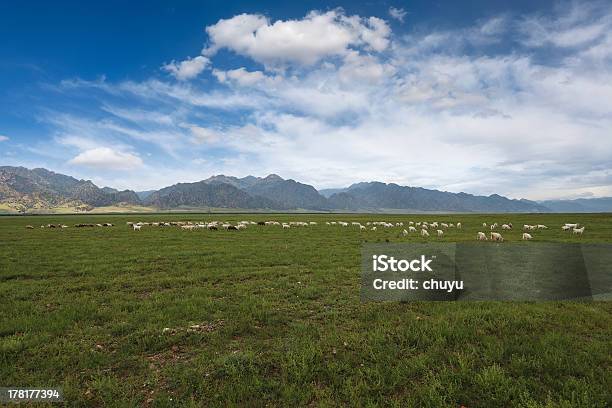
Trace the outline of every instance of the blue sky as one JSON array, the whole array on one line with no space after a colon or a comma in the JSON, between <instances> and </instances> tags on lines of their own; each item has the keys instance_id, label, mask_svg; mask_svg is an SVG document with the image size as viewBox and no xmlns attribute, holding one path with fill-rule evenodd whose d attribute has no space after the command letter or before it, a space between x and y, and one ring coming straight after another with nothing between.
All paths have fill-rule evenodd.
<instances>
[{"instance_id":1,"label":"blue sky","mask_svg":"<svg viewBox=\"0 0 612 408\"><path fill-rule=\"evenodd\" d=\"M483 1L464 6L455 1L357 2L175 2L105 2L99 4L78 2L4 2L0 6L0 164L42 167L118 188L153 189L178 182L197 181L215 174L266 176L270 172L325 188L371 180L480 194L496 193L534 199L612 196L612 7L609 2Z\"/></svg>"}]
</instances>

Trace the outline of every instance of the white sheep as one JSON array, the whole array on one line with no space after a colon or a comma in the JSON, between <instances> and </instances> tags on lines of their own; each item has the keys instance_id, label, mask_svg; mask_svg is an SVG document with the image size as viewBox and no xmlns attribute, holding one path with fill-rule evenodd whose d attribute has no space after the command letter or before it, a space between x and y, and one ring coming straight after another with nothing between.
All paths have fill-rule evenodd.
<instances>
[{"instance_id":1,"label":"white sheep","mask_svg":"<svg viewBox=\"0 0 612 408\"><path fill-rule=\"evenodd\" d=\"M424 237L428 237L430 236L427 230L426 229L422 229L421 232L421 236Z\"/></svg>"},{"instance_id":2,"label":"white sheep","mask_svg":"<svg viewBox=\"0 0 612 408\"><path fill-rule=\"evenodd\" d=\"M584 225L583 227L579 228L573 228L572 233L575 235L583 235L583 233L585 229Z\"/></svg>"},{"instance_id":3,"label":"white sheep","mask_svg":"<svg viewBox=\"0 0 612 408\"><path fill-rule=\"evenodd\" d=\"M501 234L493 232L491 232L490 235L491 240L494 241L503 242L504 240L504 239Z\"/></svg>"},{"instance_id":4,"label":"white sheep","mask_svg":"<svg viewBox=\"0 0 612 408\"><path fill-rule=\"evenodd\" d=\"M477 235L477 240L481 241L485 241L487 240L487 236L482 232L478 232Z\"/></svg>"},{"instance_id":5,"label":"white sheep","mask_svg":"<svg viewBox=\"0 0 612 408\"><path fill-rule=\"evenodd\" d=\"M442 237L444 233L442 230L437 230L437 235L438 237Z\"/></svg>"},{"instance_id":6,"label":"white sheep","mask_svg":"<svg viewBox=\"0 0 612 408\"><path fill-rule=\"evenodd\" d=\"M533 237L528 233L523 233L522 236L522 240L531 240Z\"/></svg>"}]
</instances>

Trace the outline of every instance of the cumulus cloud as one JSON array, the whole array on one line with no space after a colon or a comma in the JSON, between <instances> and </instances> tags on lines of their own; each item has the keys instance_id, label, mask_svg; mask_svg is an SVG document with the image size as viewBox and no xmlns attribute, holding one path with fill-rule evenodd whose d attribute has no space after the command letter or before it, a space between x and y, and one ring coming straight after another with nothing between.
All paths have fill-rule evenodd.
<instances>
[{"instance_id":1,"label":"cumulus cloud","mask_svg":"<svg viewBox=\"0 0 612 408\"><path fill-rule=\"evenodd\" d=\"M174 76L177 80L183 81L195 78L197 76L209 66L210 61L207 57L201 56L197 56L197 57L184 60L179 62L173 61L163 66L162 68Z\"/></svg>"},{"instance_id":2,"label":"cumulus cloud","mask_svg":"<svg viewBox=\"0 0 612 408\"><path fill-rule=\"evenodd\" d=\"M335 10L324 13L312 11L300 20L279 20L272 22L262 15L244 14L221 20L217 23L206 28L211 43L204 51L205 55L212 56L220 49L225 48L269 66L275 66L290 63L302 65L312 65L325 58L346 54L350 47L364 46L376 51L382 51L388 47L390 30L384 20L375 17L363 18L356 16L348 16L341 10Z\"/></svg>"},{"instance_id":3,"label":"cumulus cloud","mask_svg":"<svg viewBox=\"0 0 612 408\"><path fill-rule=\"evenodd\" d=\"M8 141L9 139L9 137L8 136L0 135L0 142Z\"/></svg>"},{"instance_id":4,"label":"cumulus cloud","mask_svg":"<svg viewBox=\"0 0 612 408\"><path fill-rule=\"evenodd\" d=\"M70 160L69 164L109 170L131 170L142 166L143 163L140 157L131 153L118 151L108 147L98 147L82 152Z\"/></svg>"},{"instance_id":5,"label":"cumulus cloud","mask_svg":"<svg viewBox=\"0 0 612 408\"><path fill-rule=\"evenodd\" d=\"M405 17L408 13L402 8L396 8L392 6L392 7L389 8L388 12L391 17L401 22L403 22Z\"/></svg>"}]
</instances>

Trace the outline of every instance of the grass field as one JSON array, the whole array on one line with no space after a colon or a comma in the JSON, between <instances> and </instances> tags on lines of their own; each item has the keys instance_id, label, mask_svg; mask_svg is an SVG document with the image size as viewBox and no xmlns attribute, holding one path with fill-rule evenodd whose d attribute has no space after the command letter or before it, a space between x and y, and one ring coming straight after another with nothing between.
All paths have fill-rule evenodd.
<instances>
[{"instance_id":1,"label":"grass field","mask_svg":"<svg viewBox=\"0 0 612 408\"><path fill-rule=\"evenodd\" d=\"M612 407L612 302L460 302L360 303L360 250L362 242L421 242L420 236L400 237L397 229L361 232L354 229L323 225L327 221L462 221L463 231L450 230L441 241L452 242L473 241L483 222L513 222L516 231L503 234L507 241L519 241L523 223L547 224L551 229L534 233L534 241L612 242L612 217L608 215L441 215L237 214L225 215L166 214L134 215L0 216L0 386L39 387L62 387L68 406L289 406L550 407ZM125 225L126 221L214 220L238 220L318 221L318 226L285 230L270 226L254 226L242 231L182 231L178 228L146 228L136 233ZM39 229L42 223L114 222L115 228ZM585 236L579 239L560 231L561 223L576 222L586 225Z\"/></svg>"}]
</instances>

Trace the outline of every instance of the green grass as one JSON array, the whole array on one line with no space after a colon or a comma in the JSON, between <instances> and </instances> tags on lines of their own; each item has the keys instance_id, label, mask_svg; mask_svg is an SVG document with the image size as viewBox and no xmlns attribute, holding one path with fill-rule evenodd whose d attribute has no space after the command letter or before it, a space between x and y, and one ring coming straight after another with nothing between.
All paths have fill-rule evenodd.
<instances>
[{"instance_id":1,"label":"green grass","mask_svg":"<svg viewBox=\"0 0 612 408\"><path fill-rule=\"evenodd\" d=\"M361 232L354 229L323 225L326 220L367 221L462 221L463 231L449 230L441 242L473 241L483 221L513 222L516 231L503 234L507 241L519 241L523 223L546 223L551 229L534 233L534 241L561 242L612 242L612 217L608 215L446 215L235 214L223 215L193 214L126 215L0 216L0 386L63 387L68 406L299 406L540 407L611 407L612 302L545 302L539 303L465 302L360 303L360 250L362 242L421 242L421 237L398 237L398 229ZM299 220L320 222L316 227L285 229L255 226L243 231L182 231L177 228L147 228L135 233L125 225L125 221L184 220ZM114 222L113 228L39 229L42 223ZM579 222L587 226L584 238L575 238L559 229L563 222Z\"/></svg>"}]
</instances>

